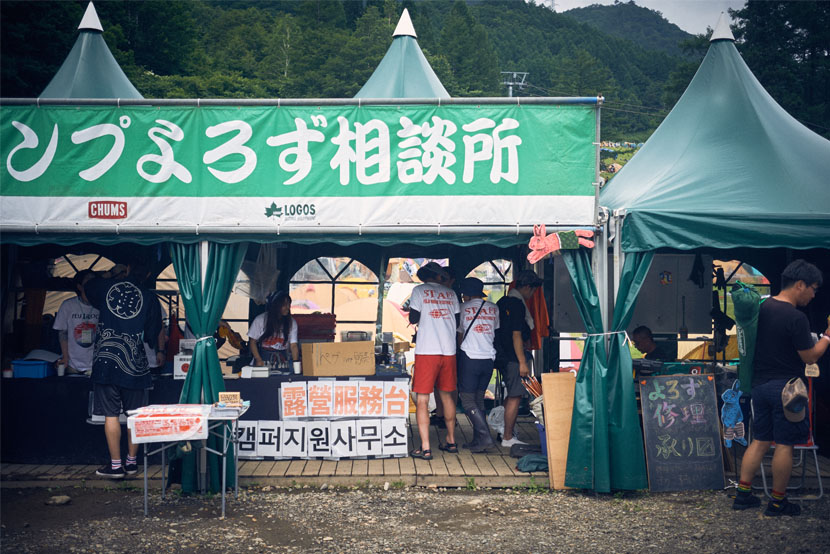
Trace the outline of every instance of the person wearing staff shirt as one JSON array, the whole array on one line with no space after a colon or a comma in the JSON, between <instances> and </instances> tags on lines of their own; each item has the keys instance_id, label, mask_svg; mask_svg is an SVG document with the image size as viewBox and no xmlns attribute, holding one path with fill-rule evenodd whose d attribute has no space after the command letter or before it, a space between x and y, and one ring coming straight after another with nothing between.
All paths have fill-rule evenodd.
<instances>
[{"instance_id":1,"label":"person wearing staff shirt","mask_svg":"<svg viewBox=\"0 0 830 554\"><path fill-rule=\"evenodd\" d=\"M458 389L464 411L473 426L474 436L472 442L462 445L475 453L485 451L495 445L485 415L484 396L493 372L496 352L494 345L495 333L499 326L499 311L496 305L485 300L484 285L482 281L476 278L467 278L462 281L460 289L464 301L461 307L461 320L458 332L460 342L457 358L459 383Z\"/></svg>"},{"instance_id":2,"label":"person wearing staff shirt","mask_svg":"<svg viewBox=\"0 0 830 554\"><path fill-rule=\"evenodd\" d=\"M412 390L416 395L416 418L422 447L409 452L412 457L429 460L433 458L430 446L429 431L430 422L429 411L429 396L437 385L439 394L435 402L442 402L447 431L446 442L440 449L452 453L459 452L454 436L456 404L453 395L457 385L456 362L456 332L459 322L459 303L455 292L443 284L450 278L441 266L434 262L430 262L418 269L417 276L423 283L413 289L410 302L409 323L418 324L415 352L415 365L412 382Z\"/></svg>"},{"instance_id":3,"label":"person wearing staff shirt","mask_svg":"<svg viewBox=\"0 0 830 554\"><path fill-rule=\"evenodd\" d=\"M280 291L270 294L267 303L267 311L257 316L252 323L248 331L249 345L255 366L274 365L280 365L284 363L284 367L290 367L292 361L299 361L298 334L298 327L290 311L292 301L287 291Z\"/></svg>"}]
</instances>

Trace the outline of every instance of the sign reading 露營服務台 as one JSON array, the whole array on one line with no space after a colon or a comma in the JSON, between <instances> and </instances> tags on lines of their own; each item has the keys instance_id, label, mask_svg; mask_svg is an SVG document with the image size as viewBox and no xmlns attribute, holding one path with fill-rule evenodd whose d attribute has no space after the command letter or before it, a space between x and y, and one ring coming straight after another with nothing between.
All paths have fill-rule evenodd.
<instances>
[{"instance_id":1,"label":"sign reading \u9732\u71df\u670d\u52d9\u53f0","mask_svg":"<svg viewBox=\"0 0 830 554\"><path fill-rule=\"evenodd\" d=\"M113 225L214 225L289 226L510 225L546 222L565 225L587 225L593 221L596 141L596 104L454 104L450 105L184 106L0 106L0 179L2 183L1 221L10 226L78 224ZM436 202L436 197L451 197L452 202Z\"/></svg>"}]
</instances>

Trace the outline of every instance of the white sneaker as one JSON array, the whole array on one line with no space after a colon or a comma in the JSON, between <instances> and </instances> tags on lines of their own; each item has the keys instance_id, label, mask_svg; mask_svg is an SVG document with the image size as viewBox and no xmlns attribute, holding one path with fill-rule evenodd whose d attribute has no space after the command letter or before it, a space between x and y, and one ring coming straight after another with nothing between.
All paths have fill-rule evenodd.
<instances>
[{"instance_id":1,"label":"white sneaker","mask_svg":"<svg viewBox=\"0 0 830 554\"><path fill-rule=\"evenodd\" d=\"M520 444L522 445L529 444L525 442L520 440L516 437L514 436L513 438L508 440L504 439L500 442L503 447L510 447L513 445Z\"/></svg>"}]
</instances>

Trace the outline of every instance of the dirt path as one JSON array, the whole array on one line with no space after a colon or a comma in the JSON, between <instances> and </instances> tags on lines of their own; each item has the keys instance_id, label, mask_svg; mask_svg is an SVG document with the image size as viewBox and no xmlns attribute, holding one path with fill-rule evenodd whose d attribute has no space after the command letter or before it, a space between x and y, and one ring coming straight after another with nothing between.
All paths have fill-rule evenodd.
<instances>
[{"instance_id":1,"label":"dirt path","mask_svg":"<svg viewBox=\"0 0 830 554\"><path fill-rule=\"evenodd\" d=\"M724 492L706 491L685 493L594 495L577 492L556 493L537 489L507 490L482 490L398 489L390 485L389 489L305 489L273 490L257 488L242 491L239 501L230 501L226 520L219 519L220 498L184 497L173 493L162 503L158 493L151 496L150 517L144 518L141 491L134 488L92 489L2 489L2 530L0 550L11 553L121 552L126 553L195 552L361 552L643 552L826 552L830 550L830 501L806 502L803 515L796 518L766 518L759 509L741 513L731 510L731 500ZM72 502L59 506L45 504L54 495L69 495Z\"/></svg>"}]
</instances>

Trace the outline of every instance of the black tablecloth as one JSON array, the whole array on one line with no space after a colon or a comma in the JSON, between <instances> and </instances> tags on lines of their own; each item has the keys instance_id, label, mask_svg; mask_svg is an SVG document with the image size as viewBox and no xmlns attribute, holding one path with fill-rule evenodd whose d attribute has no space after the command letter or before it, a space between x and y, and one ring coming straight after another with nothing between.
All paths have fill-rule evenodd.
<instances>
[{"instance_id":1,"label":"black tablecloth","mask_svg":"<svg viewBox=\"0 0 830 554\"><path fill-rule=\"evenodd\" d=\"M89 400L92 385L90 379L84 377L66 376L37 379L2 379L0 386L0 459L4 463L59 464L101 464L109 458L102 425L87 424ZM281 382L311 381L318 378L298 375L277 375L266 378L225 380L226 391L240 391L243 400L251 400L251 406L242 420L278 420L278 391ZM159 376L155 380L148 400L153 404L165 404L178 403L184 381ZM391 380L402 375L377 375L369 378L375 380ZM126 427L122 425L122 454L126 453ZM349 377L338 377L339 381Z\"/></svg>"}]
</instances>

